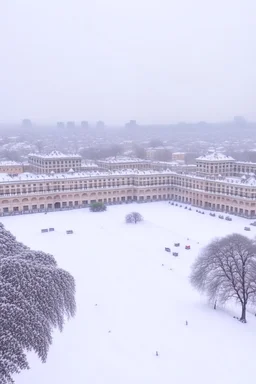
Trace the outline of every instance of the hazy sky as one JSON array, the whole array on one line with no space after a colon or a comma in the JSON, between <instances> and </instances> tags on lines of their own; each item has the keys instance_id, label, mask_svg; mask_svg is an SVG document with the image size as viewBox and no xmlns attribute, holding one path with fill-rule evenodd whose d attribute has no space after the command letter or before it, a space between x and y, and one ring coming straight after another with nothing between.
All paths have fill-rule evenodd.
<instances>
[{"instance_id":1,"label":"hazy sky","mask_svg":"<svg viewBox=\"0 0 256 384\"><path fill-rule=\"evenodd\" d=\"M203 120L214 121L231 119L234 115L241 114L252 120L256 118L256 0L250 0L0 0L0 120L16 121L28 117L36 121L74 120L78 121L84 119L92 122L100 119L108 123L119 124L135 118L140 123L166 123Z\"/></svg>"}]
</instances>

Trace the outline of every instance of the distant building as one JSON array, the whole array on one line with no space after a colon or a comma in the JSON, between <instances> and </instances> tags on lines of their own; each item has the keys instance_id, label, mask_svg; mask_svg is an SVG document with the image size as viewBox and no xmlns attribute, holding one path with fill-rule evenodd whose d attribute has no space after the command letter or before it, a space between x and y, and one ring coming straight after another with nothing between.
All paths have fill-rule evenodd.
<instances>
[{"instance_id":1,"label":"distant building","mask_svg":"<svg viewBox=\"0 0 256 384\"><path fill-rule=\"evenodd\" d=\"M30 119L23 119L22 122L22 126L26 128L28 128L32 127L32 123Z\"/></svg>"},{"instance_id":2,"label":"distant building","mask_svg":"<svg viewBox=\"0 0 256 384\"><path fill-rule=\"evenodd\" d=\"M81 172L81 164L82 160L81 156L76 154L66 155L58 151L54 151L49 154L29 154L28 158L30 166L30 171L37 174L65 173L70 171L77 172Z\"/></svg>"},{"instance_id":3,"label":"distant building","mask_svg":"<svg viewBox=\"0 0 256 384\"><path fill-rule=\"evenodd\" d=\"M245 125L247 122L244 116L235 116L234 119L235 124L239 125L240 126Z\"/></svg>"},{"instance_id":4,"label":"distant building","mask_svg":"<svg viewBox=\"0 0 256 384\"><path fill-rule=\"evenodd\" d=\"M234 165L235 161L232 157L219 153L213 153L203 156L198 157L196 160L197 171L198 175L204 176L205 175L217 177L219 176L224 177L233 176L234 174Z\"/></svg>"},{"instance_id":5,"label":"distant building","mask_svg":"<svg viewBox=\"0 0 256 384\"><path fill-rule=\"evenodd\" d=\"M68 121L67 124L67 128L74 128L75 126L75 122L73 121Z\"/></svg>"},{"instance_id":6,"label":"distant building","mask_svg":"<svg viewBox=\"0 0 256 384\"><path fill-rule=\"evenodd\" d=\"M81 121L81 128L86 129L90 128L89 127L89 125L88 121Z\"/></svg>"},{"instance_id":7,"label":"distant building","mask_svg":"<svg viewBox=\"0 0 256 384\"><path fill-rule=\"evenodd\" d=\"M185 162L185 153L183 152L176 152L172 153L172 161Z\"/></svg>"},{"instance_id":8,"label":"distant building","mask_svg":"<svg viewBox=\"0 0 256 384\"><path fill-rule=\"evenodd\" d=\"M0 173L5 173L11 175L15 175L20 174L24 172L22 164L14 161L0 161Z\"/></svg>"},{"instance_id":9,"label":"distant building","mask_svg":"<svg viewBox=\"0 0 256 384\"><path fill-rule=\"evenodd\" d=\"M168 161L171 159L171 152L169 148L168 147L164 147L160 147L147 148L146 151L146 158L149 160Z\"/></svg>"},{"instance_id":10,"label":"distant building","mask_svg":"<svg viewBox=\"0 0 256 384\"><path fill-rule=\"evenodd\" d=\"M96 124L96 129L101 130L105 128L105 123L102 121L98 121Z\"/></svg>"},{"instance_id":11,"label":"distant building","mask_svg":"<svg viewBox=\"0 0 256 384\"><path fill-rule=\"evenodd\" d=\"M98 164L87 161L82 161L81 166L81 171L84 172L95 171L99 171L100 168L99 168Z\"/></svg>"},{"instance_id":12,"label":"distant building","mask_svg":"<svg viewBox=\"0 0 256 384\"><path fill-rule=\"evenodd\" d=\"M137 128L138 126L136 120L131 120L127 123L126 123L125 127L129 129Z\"/></svg>"},{"instance_id":13,"label":"distant building","mask_svg":"<svg viewBox=\"0 0 256 384\"><path fill-rule=\"evenodd\" d=\"M63 122L57 122L57 127L60 128L64 128L65 127L65 123Z\"/></svg>"},{"instance_id":14,"label":"distant building","mask_svg":"<svg viewBox=\"0 0 256 384\"><path fill-rule=\"evenodd\" d=\"M147 170L151 168L151 164L149 161L136 158L129 158L120 156L118 157L113 157L102 160L98 160L97 163L100 168L104 170L123 170L127 169L132 170L136 169L139 170Z\"/></svg>"}]
</instances>

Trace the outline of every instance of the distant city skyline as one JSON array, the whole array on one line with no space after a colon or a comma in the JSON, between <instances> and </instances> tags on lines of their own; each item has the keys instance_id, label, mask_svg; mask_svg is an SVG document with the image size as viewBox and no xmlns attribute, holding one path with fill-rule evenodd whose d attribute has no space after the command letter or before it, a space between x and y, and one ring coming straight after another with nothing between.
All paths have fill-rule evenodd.
<instances>
[{"instance_id":1,"label":"distant city skyline","mask_svg":"<svg viewBox=\"0 0 256 384\"><path fill-rule=\"evenodd\" d=\"M124 0L120 2L113 0L103 1L69 0L25 0L21 2L3 1L0 6L0 43L1 47L0 98L0 121L17 122L27 117L34 122L47 124L59 121L82 121L95 122L101 120L110 125L122 125L131 120L136 120L141 124L171 124L183 121L192 122L205 121L209 122L230 121L236 115L241 115L250 121L256 121L255 101L256 97L256 56L254 52L256 29L255 19L256 5L255 0L216 0L210 3L203 0L157 0Z\"/></svg>"}]
</instances>

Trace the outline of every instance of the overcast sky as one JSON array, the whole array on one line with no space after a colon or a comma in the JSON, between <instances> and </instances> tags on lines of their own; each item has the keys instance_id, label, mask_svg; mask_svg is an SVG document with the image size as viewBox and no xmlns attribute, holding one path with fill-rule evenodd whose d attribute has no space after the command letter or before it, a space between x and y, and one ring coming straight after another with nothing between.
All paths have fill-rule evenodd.
<instances>
[{"instance_id":1,"label":"overcast sky","mask_svg":"<svg viewBox=\"0 0 256 384\"><path fill-rule=\"evenodd\" d=\"M25 117L38 121L73 120L103 120L107 123L119 124L135 118L140 123L171 123L181 121L216 121L232 119L234 115L242 115L251 120L256 120L256 0L0 0L0 121L18 121Z\"/></svg>"}]
</instances>

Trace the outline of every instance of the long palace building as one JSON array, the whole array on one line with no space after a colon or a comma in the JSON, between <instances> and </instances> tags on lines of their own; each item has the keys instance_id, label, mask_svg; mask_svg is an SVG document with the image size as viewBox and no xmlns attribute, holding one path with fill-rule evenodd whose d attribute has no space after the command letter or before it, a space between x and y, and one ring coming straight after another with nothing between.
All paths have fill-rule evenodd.
<instances>
[{"instance_id":1,"label":"long palace building","mask_svg":"<svg viewBox=\"0 0 256 384\"><path fill-rule=\"evenodd\" d=\"M31 171L13 174L4 173L0 174L0 215L7 215L86 207L93 202L100 201L109 204L166 200L181 202L202 208L231 213L250 218L256 218L256 164L237 162L232 158L224 155L215 153L197 158L195 166L180 165L169 163L153 162L136 159L131 160L117 159L111 159L86 167L79 155L64 155L56 151L48 155L29 155L29 163L25 169ZM120 164L125 164L124 169L120 169ZM131 162L132 170L128 167Z\"/></svg>"}]
</instances>

